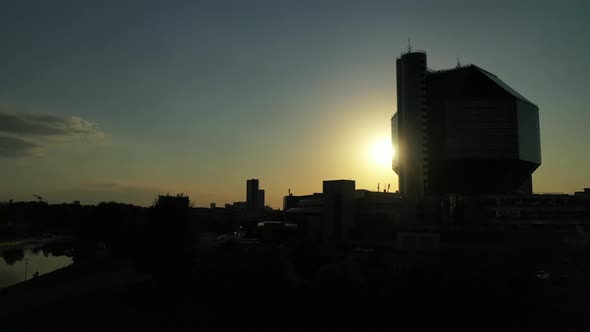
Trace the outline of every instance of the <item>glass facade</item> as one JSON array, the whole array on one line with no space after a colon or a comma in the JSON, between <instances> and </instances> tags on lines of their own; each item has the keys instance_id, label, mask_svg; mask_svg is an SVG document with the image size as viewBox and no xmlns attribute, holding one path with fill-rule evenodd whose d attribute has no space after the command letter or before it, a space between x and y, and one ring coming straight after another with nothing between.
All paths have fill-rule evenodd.
<instances>
[{"instance_id":1,"label":"glass facade","mask_svg":"<svg viewBox=\"0 0 590 332\"><path fill-rule=\"evenodd\" d=\"M519 156L521 160L529 161L537 164L541 164L540 134L538 109L534 106L521 100L516 100L518 127L518 134Z\"/></svg>"},{"instance_id":2,"label":"glass facade","mask_svg":"<svg viewBox=\"0 0 590 332\"><path fill-rule=\"evenodd\" d=\"M399 152L400 154L399 147L399 124L398 113L397 113L392 117L391 122L392 145L394 152L392 162L392 167L395 172L398 173L399 169Z\"/></svg>"},{"instance_id":3,"label":"glass facade","mask_svg":"<svg viewBox=\"0 0 590 332\"><path fill-rule=\"evenodd\" d=\"M515 102L500 100L457 100L446 102L445 108L446 120L445 154L447 159L518 159L518 134L516 117L513 110Z\"/></svg>"}]
</instances>

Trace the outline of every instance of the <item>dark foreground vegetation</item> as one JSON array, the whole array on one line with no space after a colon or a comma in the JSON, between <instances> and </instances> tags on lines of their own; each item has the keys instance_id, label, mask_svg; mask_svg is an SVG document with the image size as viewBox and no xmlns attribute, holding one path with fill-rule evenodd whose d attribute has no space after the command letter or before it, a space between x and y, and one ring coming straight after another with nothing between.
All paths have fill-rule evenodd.
<instances>
[{"instance_id":1,"label":"dark foreground vegetation","mask_svg":"<svg viewBox=\"0 0 590 332\"><path fill-rule=\"evenodd\" d=\"M583 250L521 250L459 247L435 252L403 252L388 248L361 248L343 245L320 246L303 242L288 243L260 241L242 238L221 238L207 244L199 240L205 232L192 222L190 203L187 196L163 196L148 209L110 203L92 207L84 227L68 225L62 218L59 234L71 234L75 242L52 249L74 255L73 265L5 289L0 291L0 318L2 331L109 331L260 330L286 331L315 330L457 330L465 331L530 330L541 331L588 330L590 323L585 317L589 310L590 253ZM43 226L33 226L40 232L48 232Z\"/></svg>"},{"instance_id":2,"label":"dark foreground vegetation","mask_svg":"<svg viewBox=\"0 0 590 332\"><path fill-rule=\"evenodd\" d=\"M9 330L74 330L78 331L139 330L282 330L291 331L325 329L354 330L422 330L427 329L477 331L516 330L586 330L589 326L585 317L590 307L587 300L590 293L585 280L540 280L533 274L524 277L515 262L499 263L492 269L487 265L454 266L465 264L469 261L446 261L441 257L391 257L378 253L352 253L329 261L327 257L307 256L303 253L289 253L280 248L257 246L247 248L234 244L225 244L211 250L193 263L153 264L148 272L126 262L103 261L90 265L78 264L4 290L1 311L3 326ZM390 264L394 261L412 260L413 264Z\"/></svg>"}]
</instances>

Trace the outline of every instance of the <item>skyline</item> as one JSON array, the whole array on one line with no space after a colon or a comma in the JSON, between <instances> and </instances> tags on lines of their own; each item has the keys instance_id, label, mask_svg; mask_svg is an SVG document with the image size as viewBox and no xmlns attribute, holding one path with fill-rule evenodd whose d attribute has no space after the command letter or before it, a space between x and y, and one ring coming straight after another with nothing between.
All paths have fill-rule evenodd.
<instances>
[{"instance_id":1,"label":"skyline","mask_svg":"<svg viewBox=\"0 0 590 332\"><path fill-rule=\"evenodd\" d=\"M585 150L585 124L590 122L583 99L588 80L590 48L584 14L589 5L577 0L558 6L537 2L478 4L457 1L444 5L426 2L391 5L380 2L331 5L259 2L256 6L236 3L230 6L201 3L149 4L102 2L95 7L67 2L37 5L34 9L8 5L1 15L0 34L10 51L0 55L0 161L3 189L0 200L33 200L38 193L51 203L78 200L85 204L112 200L148 206L158 193L186 192L198 206L244 201L245 179L258 178L265 189L269 205L278 208L289 187L295 194L321 191L323 179L354 179L359 188L375 190L378 183L390 183L393 191L397 188L397 177L389 165L374 161L373 146L390 138L389 120L396 110L395 59L406 47L410 36L413 48L427 50L432 69L453 68L458 60L491 71L539 106L543 163L533 176L534 192L574 192L590 185L590 175L586 170L589 158Z\"/></svg>"}]
</instances>

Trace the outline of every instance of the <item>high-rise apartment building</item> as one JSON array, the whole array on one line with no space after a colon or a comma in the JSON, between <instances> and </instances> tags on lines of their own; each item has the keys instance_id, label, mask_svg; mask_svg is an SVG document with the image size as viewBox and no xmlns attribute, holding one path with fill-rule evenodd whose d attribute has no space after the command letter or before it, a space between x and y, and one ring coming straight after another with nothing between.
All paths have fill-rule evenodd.
<instances>
[{"instance_id":1,"label":"high-rise apartment building","mask_svg":"<svg viewBox=\"0 0 590 332\"><path fill-rule=\"evenodd\" d=\"M247 182L247 191L246 196L248 209L260 209L264 208L265 204L265 194L264 190L259 189L259 179L248 179Z\"/></svg>"}]
</instances>

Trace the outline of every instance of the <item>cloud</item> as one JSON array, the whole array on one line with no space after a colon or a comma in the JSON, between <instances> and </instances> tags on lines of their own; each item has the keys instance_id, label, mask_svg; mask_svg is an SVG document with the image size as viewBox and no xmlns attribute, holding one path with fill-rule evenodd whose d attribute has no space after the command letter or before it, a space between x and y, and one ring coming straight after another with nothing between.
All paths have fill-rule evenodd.
<instances>
[{"instance_id":1,"label":"cloud","mask_svg":"<svg viewBox=\"0 0 590 332\"><path fill-rule=\"evenodd\" d=\"M0 112L0 132L21 135L44 136L60 136L83 135L91 135L102 136L103 134L97 124L83 119L76 116L66 116L47 114L13 114Z\"/></svg>"},{"instance_id":2,"label":"cloud","mask_svg":"<svg viewBox=\"0 0 590 332\"><path fill-rule=\"evenodd\" d=\"M104 133L97 124L86 120L76 116L68 116L49 114L36 114L30 113L20 114L4 112L0 112L0 157L21 157L34 155L38 155L44 145L53 141L71 140L83 137L88 137L100 139L104 138Z\"/></svg>"},{"instance_id":3,"label":"cloud","mask_svg":"<svg viewBox=\"0 0 590 332\"><path fill-rule=\"evenodd\" d=\"M0 134L0 157L21 157L38 155L41 147L38 144L16 137L7 136Z\"/></svg>"}]
</instances>

